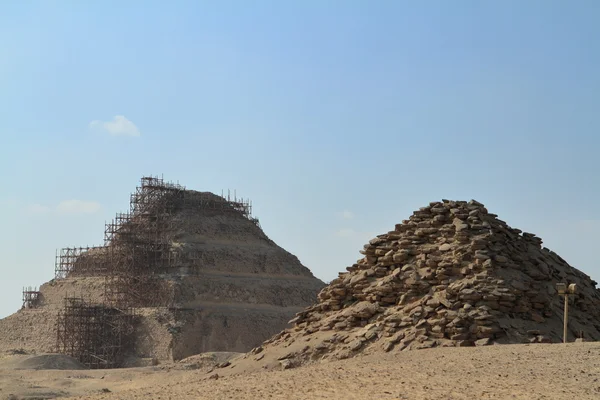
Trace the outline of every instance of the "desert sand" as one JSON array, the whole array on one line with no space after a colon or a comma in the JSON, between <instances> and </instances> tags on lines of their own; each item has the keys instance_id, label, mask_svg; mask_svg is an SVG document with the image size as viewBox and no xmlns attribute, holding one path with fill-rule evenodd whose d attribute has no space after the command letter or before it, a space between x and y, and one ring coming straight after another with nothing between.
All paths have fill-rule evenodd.
<instances>
[{"instance_id":1,"label":"desert sand","mask_svg":"<svg viewBox=\"0 0 600 400\"><path fill-rule=\"evenodd\" d=\"M223 359L215 359L212 355L196 356L181 362L149 367L113 370L43 370L17 369L29 357L20 355L4 357L0 362L0 399L52 398L107 399L367 399L593 399L600 398L600 343L496 345L484 347L456 348L439 348L359 356L351 359L316 363L285 370L280 367L266 368L250 358L234 358L230 367L210 369L212 364Z\"/></svg>"}]
</instances>

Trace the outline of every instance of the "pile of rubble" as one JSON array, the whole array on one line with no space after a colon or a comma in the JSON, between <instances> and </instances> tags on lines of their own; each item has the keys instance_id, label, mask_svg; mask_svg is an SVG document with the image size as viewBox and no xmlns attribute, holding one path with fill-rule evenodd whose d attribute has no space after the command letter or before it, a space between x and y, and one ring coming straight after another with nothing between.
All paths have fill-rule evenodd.
<instances>
[{"instance_id":1,"label":"pile of rubble","mask_svg":"<svg viewBox=\"0 0 600 400\"><path fill-rule=\"evenodd\" d=\"M295 361L326 358L346 358L363 351L395 351L443 346L465 346L512 343L558 342L562 340L562 298L556 293L555 286L558 282L576 283L578 291L570 310L569 341L581 337L594 340L600 339L600 292L589 276L572 267L554 252L542 247L542 240L534 235L512 228L489 212L481 203L443 200L420 209L392 231L372 239L361 252L364 256L321 291L318 296L319 302L301 312L291 321L293 328L283 331L254 352L268 351L269 346L297 348L280 357L288 366ZM302 343L300 347L291 345L295 342Z\"/></svg>"}]
</instances>

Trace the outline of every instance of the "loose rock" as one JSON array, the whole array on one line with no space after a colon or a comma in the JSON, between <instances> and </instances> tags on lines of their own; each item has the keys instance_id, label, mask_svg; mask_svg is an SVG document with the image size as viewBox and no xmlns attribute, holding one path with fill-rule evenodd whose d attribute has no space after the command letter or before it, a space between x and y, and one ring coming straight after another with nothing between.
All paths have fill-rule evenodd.
<instances>
[{"instance_id":1,"label":"loose rock","mask_svg":"<svg viewBox=\"0 0 600 400\"><path fill-rule=\"evenodd\" d=\"M454 346L481 346L506 343L521 343L528 338L534 343L561 342L560 334L550 326L562 326L562 316L554 310L561 310L562 302L554 288L557 282L577 283L578 293L570 309L569 318L588 340L600 340L600 292L589 276L574 268L553 252L541 246L541 239L512 228L492 214L481 203L448 200L434 203L415 212L410 218L395 226L395 230L378 236L365 245L361 253L363 257L319 293L319 303L298 314L295 320L296 332L281 340L281 344L301 340L315 332L331 330L344 335L342 340L328 340L304 351L294 359L317 359L321 357L346 358L371 349L384 352Z\"/></svg>"}]
</instances>

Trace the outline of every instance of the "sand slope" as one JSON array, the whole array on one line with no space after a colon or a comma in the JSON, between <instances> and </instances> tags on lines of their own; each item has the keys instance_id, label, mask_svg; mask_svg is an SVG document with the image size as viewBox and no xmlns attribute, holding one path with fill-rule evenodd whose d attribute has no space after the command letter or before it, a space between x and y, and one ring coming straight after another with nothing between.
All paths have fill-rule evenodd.
<instances>
[{"instance_id":1,"label":"sand slope","mask_svg":"<svg viewBox=\"0 0 600 400\"><path fill-rule=\"evenodd\" d=\"M269 371L261 369L230 377L235 368L227 367L209 372L205 369L187 370L180 364L133 369L105 371L30 371L0 370L0 399L7 399L10 393L22 398L33 391L63 395L74 395L81 399L322 399L401 399L406 400L447 399L600 399L600 342L569 344L498 345L480 348L441 348L364 356L346 360L318 363L294 369ZM216 373L220 375L219 379L209 379ZM247 359L233 364L247 363Z\"/></svg>"}]
</instances>

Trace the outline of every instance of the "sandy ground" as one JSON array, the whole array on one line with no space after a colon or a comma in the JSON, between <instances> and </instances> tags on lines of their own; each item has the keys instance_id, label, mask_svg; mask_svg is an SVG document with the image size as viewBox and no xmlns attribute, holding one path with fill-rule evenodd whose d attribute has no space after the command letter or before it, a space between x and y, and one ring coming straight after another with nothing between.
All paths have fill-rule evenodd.
<instances>
[{"instance_id":1,"label":"sandy ground","mask_svg":"<svg viewBox=\"0 0 600 400\"><path fill-rule=\"evenodd\" d=\"M250 358L234 360L233 367L218 368L210 372L208 364L193 360L183 363L132 369L96 371L84 370L31 370L15 369L15 358L0 360L0 399L51 398L72 396L87 399L344 399L546 399L600 399L600 342L571 344L502 345L479 348L442 348L365 356L341 361L326 362L285 370L266 370ZM209 378L217 373L219 379ZM236 374L237 369L246 371Z\"/></svg>"}]
</instances>

